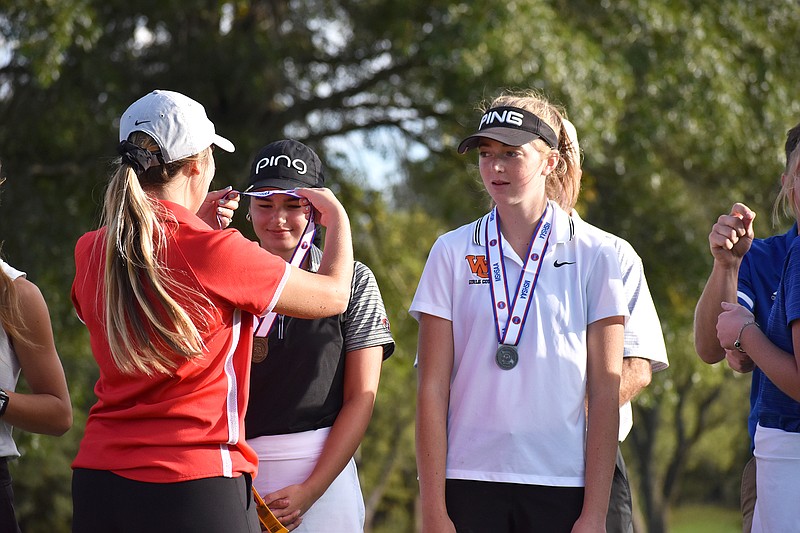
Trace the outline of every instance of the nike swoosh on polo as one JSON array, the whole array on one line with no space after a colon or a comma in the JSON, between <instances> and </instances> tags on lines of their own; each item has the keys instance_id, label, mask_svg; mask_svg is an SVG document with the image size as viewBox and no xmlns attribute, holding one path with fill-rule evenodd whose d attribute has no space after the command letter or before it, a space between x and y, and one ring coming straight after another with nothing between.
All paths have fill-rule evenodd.
<instances>
[{"instance_id":1,"label":"nike swoosh on polo","mask_svg":"<svg viewBox=\"0 0 800 533\"><path fill-rule=\"evenodd\" d=\"M575 264L575 262L570 262L564 261L566 262L560 262L557 260L555 260L553 264L557 268L562 266L567 265Z\"/></svg>"},{"instance_id":2,"label":"nike swoosh on polo","mask_svg":"<svg viewBox=\"0 0 800 533\"><path fill-rule=\"evenodd\" d=\"M152 122L149 120L145 120L139 121L141 120L136 120L134 124L137 126L142 124Z\"/></svg>"}]
</instances>

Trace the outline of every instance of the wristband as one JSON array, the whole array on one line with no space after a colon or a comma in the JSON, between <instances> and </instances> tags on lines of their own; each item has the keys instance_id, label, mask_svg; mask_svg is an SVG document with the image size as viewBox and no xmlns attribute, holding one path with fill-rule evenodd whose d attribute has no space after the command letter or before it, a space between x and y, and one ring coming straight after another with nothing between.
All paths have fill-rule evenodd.
<instances>
[{"instance_id":1,"label":"wristband","mask_svg":"<svg viewBox=\"0 0 800 533\"><path fill-rule=\"evenodd\" d=\"M742 353L747 353L741 346L741 340L742 334L747 327L751 325L756 325L757 327L761 327L753 320L747 322L742 326L736 339L733 345L738 351Z\"/></svg>"},{"instance_id":2,"label":"wristband","mask_svg":"<svg viewBox=\"0 0 800 533\"><path fill-rule=\"evenodd\" d=\"M5 390L0 389L0 418L4 415L8 406L9 401L9 397Z\"/></svg>"}]
</instances>

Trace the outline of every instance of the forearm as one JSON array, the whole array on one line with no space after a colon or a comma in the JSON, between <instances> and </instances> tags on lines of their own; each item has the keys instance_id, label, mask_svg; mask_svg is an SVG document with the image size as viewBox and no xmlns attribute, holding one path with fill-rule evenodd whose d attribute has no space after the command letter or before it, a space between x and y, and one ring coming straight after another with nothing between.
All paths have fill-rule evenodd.
<instances>
[{"instance_id":1,"label":"forearm","mask_svg":"<svg viewBox=\"0 0 800 533\"><path fill-rule=\"evenodd\" d=\"M419 391L416 421L416 457L423 517L433 517L446 515L445 492L447 441L446 429L447 401L433 392Z\"/></svg>"},{"instance_id":2,"label":"forearm","mask_svg":"<svg viewBox=\"0 0 800 533\"><path fill-rule=\"evenodd\" d=\"M69 396L61 397L51 394L25 394L6 391L9 397L8 407L1 420L17 428L30 432L59 436L65 433L71 427L72 414Z\"/></svg>"},{"instance_id":3,"label":"forearm","mask_svg":"<svg viewBox=\"0 0 800 533\"><path fill-rule=\"evenodd\" d=\"M318 273L328 278L333 285L330 289L334 292L329 296L344 303L345 309L350 297L351 284L353 276L353 265L354 261L352 239L349 220L343 208L338 216L329 220L325 235L325 246Z\"/></svg>"},{"instance_id":4,"label":"forearm","mask_svg":"<svg viewBox=\"0 0 800 533\"><path fill-rule=\"evenodd\" d=\"M696 305L694 321L694 338L695 350L704 362L711 364L721 361L725 356L725 350L721 347L716 335L716 329L717 319L721 311L721 302L725 301L733 303L737 302L738 276L740 261L727 265L715 261L712 272Z\"/></svg>"},{"instance_id":5,"label":"forearm","mask_svg":"<svg viewBox=\"0 0 800 533\"><path fill-rule=\"evenodd\" d=\"M449 530L452 526L447 515L445 496L446 463L448 446L447 433L447 420L450 397L450 379L453 367L454 351L452 322L441 318L423 314L420 319L418 351L419 360L418 369L419 380L418 384L416 422L416 456L422 509L423 531L441 531L443 527Z\"/></svg>"},{"instance_id":6,"label":"forearm","mask_svg":"<svg viewBox=\"0 0 800 533\"><path fill-rule=\"evenodd\" d=\"M651 365L650 360L638 357L624 357L620 380L619 403L620 407L631 401L645 388L649 385L652 375Z\"/></svg>"},{"instance_id":7,"label":"forearm","mask_svg":"<svg viewBox=\"0 0 800 533\"><path fill-rule=\"evenodd\" d=\"M314 502L324 493L346 466L355 453L363 438L372 415L375 395L366 393L358 397L345 402L334 423L327 438L321 454L312 472L303 484L309 492Z\"/></svg>"},{"instance_id":8,"label":"forearm","mask_svg":"<svg viewBox=\"0 0 800 533\"><path fill-rule=\"evenodd\" d=\"M619 411L617 404L616 395L605 392L601 394L593 394L589 403L587 425L584 504L582 510L582 516L591 517L605 523L605 517L607 513L618 443Z\"/></svg>"},{"instance_id":9,"label":"forearm","mask_svg":"<svg viewBox=\"0 0 800 533\"><path fill-rule=\"evenodd\" d=\"M580 520L583 530L602 531L608 508L618 440L619 422L619 391L622 360L624 330L622 317L611 317L589 324L587 332L587 379L586 383L588 400L586 428L585 461L585 486L584 501Z\"/></svg>"},{"instance_id":10,"label":"forearm","mask_svg":"<svg viewBox=\"0 0 800 533\"><path fill-rule=\"evenodd\" d=\"M769 338L756 325L746 327L741 333L740 338L741 344L753 361L776 386L796 401L800 401L800 369L794 354L786 352L771 342Z\"/></svg>"},{"instance_id":11,"label":"forearm","mask_svg":"<svg viewBox=\"0 0 800 533\"><path fill-rule=\"evenodd\" d=\"M2 421L26 431L55 435L62 435L72 426L72 408L64 371L59 358L54 342L48 308L38 288L32 282L19 278L15 283L23 303L22 308L23 320L27 328L26 337L29 342L15 342L14 346L21 369L31 392L24 394L7 391L10 400Z\"/></svg>"}]
</instances>

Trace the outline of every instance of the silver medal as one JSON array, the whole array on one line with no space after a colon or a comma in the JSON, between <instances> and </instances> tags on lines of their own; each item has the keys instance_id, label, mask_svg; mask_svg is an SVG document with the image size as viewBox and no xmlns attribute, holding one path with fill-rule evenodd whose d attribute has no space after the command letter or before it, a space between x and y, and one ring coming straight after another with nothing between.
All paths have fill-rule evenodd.
<instances>
[{"instance_id":1,"label":"silver medal","mask_svg":"<svg viewBox=\"0 0 800 533\"><path fill-rule=\"evenodd\" d=\"M554 222L554 208L548 203L534 230L516 287L511 293L506 276L499 217L496 206L487 216L485 227L485 247L490 269L491 297L496 329L496 336L499 344L495 356L496 363L502 370L510 370L516 367L519 360L518 347L538 279L542 259L545 255L548 247L549 238Z\"/></svg>"},{"instance_id":2,"label":"silver medal","mask_svg":"<svg viewBox=\"0 0 800 533\"><path fill-rule=\"evenodd\" d=\"M514 368L518 362L518 354L517 347L513 345L500 344L496 353L496 362L499 367L504 370L509 370Z\"/></svg>"}]
</instances>

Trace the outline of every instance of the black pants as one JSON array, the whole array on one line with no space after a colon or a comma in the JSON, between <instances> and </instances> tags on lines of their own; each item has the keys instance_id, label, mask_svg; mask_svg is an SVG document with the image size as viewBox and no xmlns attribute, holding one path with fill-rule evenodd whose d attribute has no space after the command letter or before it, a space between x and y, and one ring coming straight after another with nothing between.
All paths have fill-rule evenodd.
<instances>
[{"instance_id":1,"label":"black pants","mask_svg":"<svg viewBox=\"0 0 800 533\"><path fill-rule=\"evenodd\" d=\"M72 480L73 516L72 533L261 533L251 491L251 480L249 474L233 478L216 477L176 483L149 483L130 480L107 471L75 469Z\"/></svg>"},{"instance_id":2,"label":"black pants","mask_svg":"<svg viewBox=\"0 0 800 533\"><path fill-rule=\"evenodd\" d=\"M14 498L11 477L8 466L7 459L4 457L0 459L0 532L7 533L19 533L20 530L16 520L14 505Z\"/></svg>"},{"instance_id":3,"label":"black pants","mask_svg":"<svg viewBox=\"0 0 800 533\"><path fill-rule=\"evenodd\" d=\"M606 527L607 533L633 533L632 510L632 497L627 475L627 469L621 451L618 447L615 471L613 477L611 489L611 494L606 523Z\"/></svg>"},{"instance_id":4,"label":"black pants","mask_svg":"<svg viewBox=\"0 0 800 533\"><path fill-rule=\"evenodd\" d=\"M583 503L584 491L582 487L558 487L450 479L446 479L446 502L448 514L453 522L458 533L569 533L580 515Z\"/></svg>"}]
</instances>

